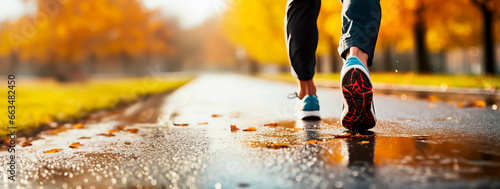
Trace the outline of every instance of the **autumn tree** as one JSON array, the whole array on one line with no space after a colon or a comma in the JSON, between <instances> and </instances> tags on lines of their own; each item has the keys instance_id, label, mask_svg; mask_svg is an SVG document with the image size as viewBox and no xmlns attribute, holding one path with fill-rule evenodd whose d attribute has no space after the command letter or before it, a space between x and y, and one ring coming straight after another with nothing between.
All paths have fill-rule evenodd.
<instances>
[{"instance_id":1,"label":"autumn tree","mask_svg":"<svg viewBox=\"0 0 500 189\"><path fill-rule=\"evenodd\" d=\"M495 50L494 41L495 43L494 28L494 23L495 3L500 4L498 1L490 0L470 0L480 12L482 17L482 26L483 34L482 32L483 40L484 62L485 72L488 74L495 74L496 72Z\"/></svg>"},{"instance_id":2,"label":"autumn tree","mask_svg":"<svg viewBox=\"0 0 500 189\"><path fill-rule=\"evenodd\" d=\"M5 43L0 44L0 56L15 53L21 62L31 61L50 66L56 75L62 74L67 75L61 68L80 65L89 59L104 60L108 58L115 58L122 59L141 58L153 55L164 56L172 53L174 48L168 43L174 36L170 25L158 17L158 11L146 9L139 0L125 0L103 1L98 0L80 1L46 0L36 0L37 12L33 15L25 15L16 22L12 23L3 23L0 32L0 36Z\"/></svg>"}]
</instances>

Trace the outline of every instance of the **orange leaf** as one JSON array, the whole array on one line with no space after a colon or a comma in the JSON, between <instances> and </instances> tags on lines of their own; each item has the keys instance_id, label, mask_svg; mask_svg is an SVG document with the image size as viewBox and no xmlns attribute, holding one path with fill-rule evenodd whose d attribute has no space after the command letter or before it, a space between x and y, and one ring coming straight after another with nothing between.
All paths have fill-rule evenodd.
<instances>
[{"instance_id":1,"label":"orange leaf","mask_svg":"<svg viewBox=\"0 0 500 189\"><path fill-rule=\"evenodd\" d=\"M31 146L33 145L29 142L24 142L22 145L22 147Z\"/></svg>"},{"instance_id":2,"label":"orange leaf","mask_svg":"<svg viewBox=\"0 0 500 189\"><path fill-rule=\"evenodd\" d=\"M91 139L91 137L79 137L81 138L77 138L80 139Z\"/></svg>"},{"instance_id":3,"label":"orange leaf","mask_svg":"<svg viewBox=\"0 0 500 189\"><path fill-rule=\"evenodd\" d=\"M102 136L111 137L116 136L112 133L106 133L108 134L104 133L100 133L102 134L95 134L98 136Z\"/></svg>"},{"instance_id":4,"label":"orange leaf","mask_svg":"<svg viewBox=\"0 0 500 189\"><path fill-rule=\"evenodd\" d=\"M132 144L129 142L124 142L124 144L128 145Z\"/></svg>"},{"instance_id":5,"label":"orange leaf","mask_svg":"<svg viewBox=\"0 0 500 189\"><path fill-rule=\"evenodd\" d=\"M174 123L174 126L188 126L190 125L186 123L178 124Z\"/></svg>"},{"instance_id":6,"label":"orange leaf","mask_svg":"<svg viewBox=\"0 0 500 189\"><path fill-rule=\"evenodd\" d=\"M209 123L207 122L201 122L203 123L198 123L198 125L207 125Z\"/></svg>"},{"instance_id":7,"label":"orange leaf","mask_svg":"<svg viewBox=\"0 0 500 189\"><path fill-rule=\"evenodd\" d=\"M425 99L428 101L433 102L435 102L439 99L435 96L429 96Z\"/></svg>"},{"instance_id":8,"label":"orange leaf","mask_svg":"<svg viewBox=\"0 0 500 189\"><path fill-rule=\"evenodd\" d=\"M44 153L55 153L61 151L61 149L50 149L52 150L44 151Z\"/></svg>"},{"instance_id":9,"label":"orange leaf","mask_svg":"<svg viewBox=\"0 0 500 189\"><path fill-rule=\"evenodd\" d=\"M217 114L213 114L212 117L222 117L222 115Z\"/></svg>"},{"instance_id":10,"label":"orange leaf","mask_svg":"<svg viewBox=\"0 0 500 189\"><path fill-rule=\"evenodd\" d=\"M293 128L293 130L304 130L304 128Z\"/></svg>"},{"instance_id":11,"label":"orange leaf","mask_svg":"<svg viewBox=\"0 0 500 189\"><path fill-rule=\"evenodd\" d=\"M246 129L243 129L243 131L251 132L252 131L256 131L258 130L254 127L250 127Z\"/></svg>"},{"instance_id":12,"label":"orange leaf","mask_svg":"<svg viewBox=\"0 0 500 189\"><path fill-rule=\"evenodd\" d=\"M278 126L278 123L268 123L263 126Z\"/></svg>"},{"instance_id":13,"label":"orange leaf","mask_svg":"<svg viewBox=\"0 0 500 189\"><path fill-rule=\"evenodd\" d=\"M356 143L358 144L368 144L370 142L368 141L362 141L360 142Z\"/></svg>"},{"instance_id":14,"label":"orange leaf","mask_svg":"<svg viewBox=\"0 0 500 189\"><path fill-rule=\"evenodd\" d=\"M119 130L124 130L125 126L121 125L123 126L119 126L117 127L118 129Z\"/></svg>"},{"instance_id":15,"label":"orange leaf","mask_svg":"<svg viewBox=\"0 0 500 189\"><path fill-rule=\"evenodd\" d=\"M239 130L241 130L235 126L237 125L231 125L230 128L231 128L231 132L235 132Z\"/></svg>"},{"instance_id":16,"label":"orange leaf","mask_svg":"<svg viewBox=\"0 0 500 189\"><path fill-rule=\"evenodd\" d=\"M80 146L81 146L83 145L78 142L76 142L72 144L68 147L72 148L76 148Z\"/></svg>"},{"instance_id":17,"label":"orange leaf","mask_svg":"<svg viewBox=\"0 0 500 189\"><path fill-rule=\"evenodd\" d=\"M271 145L266 147L274 149L285 148L289 147L289 144L282 144L278 143L274 143Z\"/></svg>"},{"instance_id":18,"label":"orange leaf","mask_svg":"<svg viewBox=\"0 0 500 189\"><path fill-rule=\"evenodd\" d=\"M486 102L483 100L476 100L472 102L467 105L469 107L479 107L484 108L486 106Z\"/></svg>"},{"instance_id":19,"label":"orange leaf","mask_svg":"<svg viewBox=\"0 0 500 189\"><path fill-rule=\"evenodd\" d=\"M352 135L348 133L344 133L346 134L336 135L333 136L336 138L348 138L352 137Z\"/></svg>"},{"instance_id":20,"label":"orange leaf","mask_svg":"<svg viewBox=\"0 0 500 189\"><path fill-rule=\"evenodd\" d=\"M73 125L73 129L80 129L84 128L84 124L80 123L75 124Z\"/></svg>"},{"instance_id":21,"label":"orange leaf","mask_svg":"<svg viewBox=\"0 0 500 189\"><path fill-rule=\"evenodd\" d=\"M305 143L312 145L313 144L318 144L322 142L320 141L314 140L310 140Z\"/></svg>"},{"instance_id":22,"label":"orange leaf","mask_svg":"<svg viewBox=\"0 0 500 189\"><path fill-rule=\"evenodd\" d=\"M457 103L457 107L460 108L461 108L465 107L464 103Z\"/></svg>"},{"instance_id":23,"label":"orange leaf","mask_svg":"<svg viewBox=\"0 0 500 189\"><path fill-rule=\"evenodd\" d=\"M125 131L127 131L131 133L137 133L139 129L128 129Z\"/></svg>"},{"instance_id":24,"label":"orange leaf","mask_svg":"<svg viewBox=\"0 0 500 189\"><path fill-rule=\"evenodd\" d=\"M112 130L108 130L109 133L119 132L119 130L113 129Z\"/></svg>"}]
</instances>

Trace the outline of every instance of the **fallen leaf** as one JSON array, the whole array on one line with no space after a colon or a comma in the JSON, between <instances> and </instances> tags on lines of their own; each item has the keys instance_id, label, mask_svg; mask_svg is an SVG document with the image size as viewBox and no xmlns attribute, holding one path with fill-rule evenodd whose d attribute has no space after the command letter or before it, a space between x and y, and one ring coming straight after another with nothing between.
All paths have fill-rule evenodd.
<instances>
[{"instance_id":1,"label":"fallen leaf","mask_svg":"<svg viewBox=\"0 0 500 189\"><path fill-rule=\"evenodd\" d=\"M304 130L304 128L293 128L293 130Z\"/></svg>"},{"instance_id":2,"label":"fallen leaf","mask_svg":"<svg viewBox=\"0 0 500 189\"><path fill-rule=\"evenodd\" d=\"M323 141L312 140L307 141L306 143L311 145L314 144L318 144L322 142Z\"/></svg>"},{"instance_id":3,"label":"fallen leaf","mask_svg":"<svg viewBox=\"0 0 500 189\"><path fill-rule=\"evenodd\" d=\"M282 144L278 143L274 143L271 145L267 146L268 148L277 149L281 148L285 148L289 147L289 144Z\"/></svg>"},{"instance_id":4,"label":"fallen leaf","mask_svg":"<svg viewBox=\"0 0 500 189\"><path fill-rule=\"evenodd\" d=\"M32 146L31 142L24 142L22 145L22 147L31 146Z\"/></svg>"},{"instance_id":5,"label":"fallen leaf","mask_svg":"<svg viewBox=\"0 0 500 189\"><path fill-rule=\"evenodd\" d=\"M79 137L81 138L77 138L80 139L91 139L91 137Z\"/></svg>"},{"instance_id":6,"label":"fallen leaf","mask_svg":"<svg viewBox=\"0 0 500 189\"><path fill-rule=\"evenodd\" d=\"M464 103L457 103L457 107L460 108L461 108L465 107Z\"/></svg>"},{"instance_id":7,"label":"fallen leaf","mask_svg":"<svg viewBox=\"0 0 500 189\"><path fill-rule=\"evenodd\" d=\"M83 145L78 142L76 142L72 144L68 147L72 148L76 148L80 146L81 146Z\"/></svg>"},{"instance_id":8,"label":"fallen leaf","mask_svg":"<svg viewBox=\"0 0 500 189\"><path fill-rule=\"evenodd\" d=\"M55 153L61 151L61 149L53 149L49 150L43 152L45 153Z\"/></svg>"},{"instance_id":9,"label":"fallen leaf","mask_svg":"<svg viewBox=\"0 0 500 189\"><path fill-rule=\"evenodd\" d=\"M128 145L132 144L129 142L124 142L124 144Z\"/></svg>"},{"instance_id":10,"label":"fallen leaf","mask_svg":"<svg viewBox=\"0 0 500 189\"><path fill-rule=\"evenodd\" d=\"M439 99L435 96L429 96L425 99L428 101L433 102L435 102Z\"/></svg>"},{"instance_id":11,"label":"fallen leaf","mask_svg":"<svg viewBox=\"0 0 500 189\"><path fill-rule=\"evenodd\" d=\"M278 123L268 123L263 126L278 126Z\"/></svg>"},{"instance_id":12,"label":"fallen leaf","mask_svg":"<svg viewBox=\"0 0 500 189\"><path fill-rule=\"evenodd\" d=\"M368 141L362 141L360 142L356 143L358 144L366 144L371 142Z\"/></svg>"},{"instance_id":13,"label":"fallen leaf","mask_svg":"<svg viewBox=\"0 0 500 189\"><path fill-rule=\"evenodd\" d=\"M254 127L250 127L246 129L243 129L243 131L247 131L248 132L252 131L256 131L258 130Z\"/></svg>"},{"instance_id":14,"label":"fallen leaf","mask_svg":"<svg viewBox=\"0 0 500 189\"><path fill-rule=\"evenodd\" d=\"M230 128L231 128L231 132L235 132L239 130L241 130L235 126L237 125L231 125Z\"/></svg>"},{"instance_id":15,"label":"fallen leaf","mask_svg":"<svg viewBox=\"0 0 500 189\"><path fill-rule=\"evenodd\" d=\"M174 126L188 126L190 125L186 123L178 124L174 123Z\"/></svg>"},{"instance_id":16,"label":"fallen leaf","mask_svg":"<svg viewBox=\"0 0 500 189\"><path fill-rule=\"evenodd\" d=\"M352 137L352 135L348 133L344 133L346 134L336 135L334 135L334 138L348 138Z\"/></svg>"},{"instance_id":17,"label":"fallen leaf","mask_svg":"<svg viewBox=\"0 0 500 189\"><path fill-rule=\"evenodd\" d=\"M471 103L467 104L467 107L479 107L483 108L486 107L486 102L483 100L477 100L473 101Z\"/></svg>"},{"instance_id":18,"label":"fallen leaf","mask_svg":"<svg viewBox=\"0 0 500 189\"><path fill-rule=\"evenodd\" d=\"M198 125L207 125L209 123L207 122L201 122L203 123L198 123Z\"/></svg>"},{"instance_id":19,"label":"fallen leaf","mask_svg":"<svg viewBox=\"0 0 500 189\"><path fill-rule=\"evenodd\" d=\"M119 132L119 130L113 129L112 130L108 130L109 133Z\"/></svg>"},{"instance_id":20,"label":"fallen leaf","mask_svg":"<svg viewBox=\"0 0 500 189\"><path fill-rule=\"evenodd\" d=\"M128 129L125 131L127 131L131 133L137 133L139 129Z\"/></svg>"},{"instance_id":21,"label":"fallen leaf","mask_svg":"<svg viewBox=\"0 0 500 189\"><path fill-rule=\"evenodd\" d=\"M80 123L76 123L78 124L74 124L72 128L75 129L80 129L84 128L84 124Z\"/></svg>"},{"instance_id":22,"label":"fallen leaf","mask_svg":"<svg viewBox=\"0 0 500 189\"><path fill-rule=\"evenodd\" d=\"M120 130L124 130L125 126L121 125L122 126L117 126L117 129Z\"/></svg>"},{"instance_id":23,"label":"fallen leaf","mask_svg":"<svg viewBox=\"0 0 500 189\"><path fill-rule=\"evenodd\" d=\"M100 133L102 134L95 134L98 136L102 136L111 137L116 136L112 133L106 133L108 134L104 133Z\"/></svg>"},{"instance_id":24,"label":"fallen leaf","mask_svg":"<svg viewBox=\"0 0 500 189\"><path fill-rule=\"evenodd\" d=\"M222 115L217 114L213 114L212 117L222 117Z\"/></svg>"}]
</instances>

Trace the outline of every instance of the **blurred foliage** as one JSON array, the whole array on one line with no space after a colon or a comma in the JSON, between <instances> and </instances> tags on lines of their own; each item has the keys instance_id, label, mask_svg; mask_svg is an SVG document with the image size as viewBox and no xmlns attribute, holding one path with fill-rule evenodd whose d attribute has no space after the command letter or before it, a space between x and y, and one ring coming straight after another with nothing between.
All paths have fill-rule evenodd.
<instances>
[{"instance_id":1,"label":"blurred foliage","mask_svg":"<svg viewBox=\"0 0 500 189\"><path fill-rule=\"evenodd\" d=\"M75 120L99 109L112 108L121 103L127 103L135 101L138 97L177 88L188 82L191 78L183 77L160 78L158 77L145 77L147 78L127 79L91 80L80 83L59 83L52 80L46 80L26 81L18 80L16 87L16 125L19 131L36 128L40 127L41 124L46 124L55 121L68 121ZM5 110L0 119L0 134L4 135L7 131L8 116ZM0 88L1 98L6 99L8 87ZM8 107L7 101L0 101L0 107Z\"/></svg>"},{"instance_id":2,"label":"blurred foliage","mask_svg":"<svg viewBox=\"0 0 500 189\"><path fill-rule=\"evenodd\" d=\"M170 55L175 52L171 44L174 37L174 24L170 24L160 17L157 10L146 9L139 0L88 1L48 0L36 0L37 12L33 15L26 15L13 23L6 21L1 23L0 32L0 56L7 56L15 52L22 63L27 61L44 64L65 63L77 64L86 61L90 57L99 59L120 56L135 57L156 55L161 56Z\"/></svg>"},{"instance_id":3,"label":"blurred foliage","mask_svg":"<svg viewBox=\"0 0 500 189\"><path fill-rule=\"evenodd\" d=\"M472 0L408 0L401 1L381 0L382 14L381 26L377 48L394 47L398 51L407 51L413 49L415 45L414 30L416 19L415 10L424 7L423 18L427 30L426 35L427 49L436 52L456 47L467 47L481 45L482 18L480 10L473 4ZM230 10L225 14L222 27L232 42L245 48L250 56L261 62L268 62L284 64L288 62L285 44L284 29L284 23L286 0L276 0L272 1L260 0L231 0L230 5ZM330 1L322 1L322 6L318 21L320 37L317 53L321 55L336 50L341 33L341 12L342 6L339 1L328 0ZM500 33L500 12L496 11L494 15L495 21L494 33ZM491 10L500 10L500 1L486 1ZM496 42L500 42L500 37L496 37Z\"/></svg>"}]
</instances>

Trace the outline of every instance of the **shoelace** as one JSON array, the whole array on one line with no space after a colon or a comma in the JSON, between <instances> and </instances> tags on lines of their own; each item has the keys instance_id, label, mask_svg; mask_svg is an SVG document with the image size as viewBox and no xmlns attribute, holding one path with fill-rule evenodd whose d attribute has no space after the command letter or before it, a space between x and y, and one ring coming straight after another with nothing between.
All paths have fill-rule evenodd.
<instances>
[{"instance_id":1,"label":"shoelace","mask_svg":"<svg viewBox=\"0 0 500 189\"><path fill-rule=\"evenodd\" d=\"M291 99L298 98L298 94L295 92L296 93L292 93L288 95L288 99Z\"/></svg>"}]
</instances>

